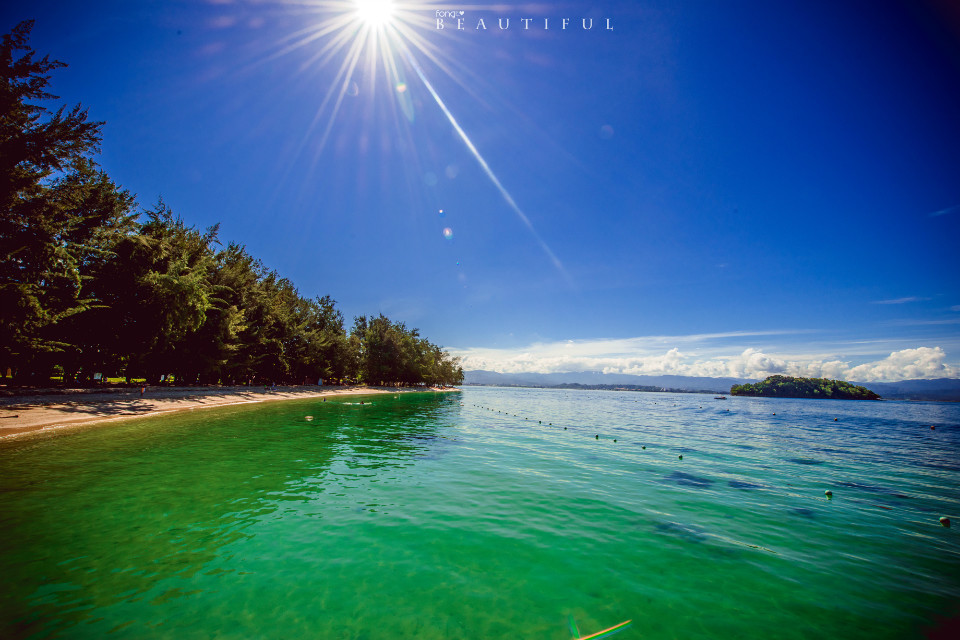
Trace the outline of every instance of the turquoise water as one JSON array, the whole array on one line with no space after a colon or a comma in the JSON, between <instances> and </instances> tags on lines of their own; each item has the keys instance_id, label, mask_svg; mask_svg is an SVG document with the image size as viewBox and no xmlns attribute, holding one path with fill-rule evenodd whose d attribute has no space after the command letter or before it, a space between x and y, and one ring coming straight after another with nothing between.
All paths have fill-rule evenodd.
<instances>
[{"instance_id":1,"label":"turquoise water","mask_svg":"<svg viewBox=\"0 0 960 640\"><path fill-rule=\"evenodd\" d=\"M918 638L944 618L960 614L960 404L730 398L724 402L704 395L468 388L461 393L384 395L331 401L307 400L182 413L0 443L0 572L5 590L0 605L0 636L91 638L570 638L570 616L585 636L630 618L634 622L617 638ZM941 527L938 517L951 516L954 528Z\"/></svg>"}]
</instances>

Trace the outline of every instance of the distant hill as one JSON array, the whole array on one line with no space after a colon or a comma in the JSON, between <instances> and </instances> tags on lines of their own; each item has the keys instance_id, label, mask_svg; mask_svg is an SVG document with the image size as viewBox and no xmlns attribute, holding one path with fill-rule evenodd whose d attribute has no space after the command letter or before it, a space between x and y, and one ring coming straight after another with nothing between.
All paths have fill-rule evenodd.
<instances>
[{"instance_id":1,"label":"distant hill","mask_svg":"<svg viewBox=\"0 0 960 640\"><path fill-rule=\"evenodd\" d=\"M776 375L765 378L764 381L752 384L734 385L730 391L731 395L782 398L841 399L846 400L880 400L881 396L862 386L857 386L845 381L829 379L796 377Z\"/></svg>"},{"instance_id":2,"label":"distant hill","mask_svg":"<svg viewBox=\"0 0 960 640\"><path fill-rule=\"evenodd\" d=\"M732 385L756 381L743 378L720 378L675 376L671 375L657 376L618 374L605 374L601 372L579 372L543 374L535 373L524 373L508 374L482 370L464 371L464 384L514 386L547 387L575 384L594 386L600 385L623 386L627 385L673 389L688 391L708 391L712 393L727 393Z\"/></svg>"},{"instance_id":3,"label":"distant hill","mask_svg":"<svg viewBox=\"0 0 960 640\"><path fill-rule=\"evenodd\" d=\"M960 379L953 379L944 378L928 380L910 380L892 383L855 383L863 385L881 395L885 400L913 400L946 401L956 402L960 400Z\"/></svg>"},{"instance_id":4,"label":"distant hill","mask_svg":"<svg viewBox=\"0 0 960 640\"><path fill-rule=\"evenodd\" d=\"M516 373L508 374L482 370L464 371L464 384L539 387L553 387L563 385L600 385L623 386L629 385L693 391L707 391L715 393L728 393L732 385L758 382L756 379L726 377L722 378L675 376L670 375L660 376L618 374L606 374L596 371L542 374L536 373ZM862 382L851 381L852 384L861 385L888 400L960 401L960 379L943 378L931 380L910 380L892 383Z\"/></svg>"}]
</instances>

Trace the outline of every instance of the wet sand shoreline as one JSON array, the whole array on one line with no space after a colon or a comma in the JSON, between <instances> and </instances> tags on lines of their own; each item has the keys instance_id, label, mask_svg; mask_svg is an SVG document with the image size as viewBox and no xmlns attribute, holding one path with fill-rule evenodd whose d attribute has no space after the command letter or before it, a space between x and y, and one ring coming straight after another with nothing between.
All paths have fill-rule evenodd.
<instances>
[{"instance_id":1,"label":"wet sand shoreline","mask_svg":"<svg viewBox=\"0 0 960 640\"><path fill-rule=\"evenodd\" d=\"M51 430L106 423L141 417L157 416L179 411L272 401L351 395L366 395L388 393L435 392L456 391L456 388L411 388L316 386L280 387L266 391L261 388L239 386L235 387L147 387L142 397L139 389L68 390L6 396L0 397L0 439L8 439Z\"/></svg>"}]
</instances>

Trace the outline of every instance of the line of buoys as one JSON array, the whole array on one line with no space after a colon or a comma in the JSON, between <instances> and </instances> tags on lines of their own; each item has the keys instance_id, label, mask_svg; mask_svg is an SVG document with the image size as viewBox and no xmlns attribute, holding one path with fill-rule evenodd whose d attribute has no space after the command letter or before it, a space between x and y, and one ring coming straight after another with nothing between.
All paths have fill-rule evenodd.
<instances>
[{"instance_id":1,"label":"line of buoys","mask_svg":"<svg viewBox=\"0 0 960 640\"><path fill-rule=\"evenodd\" d=\"M471 405L477 408L485 409L492 412L495 411L499 414L502 411L476 404ZM595 434L595 439L599 441L599 434ZM543 425L542 420L538 420L538 425ZM618 442L617 438L612 438L613 442ZM528 420L531 418L523 417L523 420ZM568 431L568 427L564 426L563 429ZM516 414L514 414L514 417L521 417ZM547 425L549 426L553 426L552 422ZM465 406L461 401L460 406ZM647 449L644 445L642 449ZM504 415L510 415L505 413L504 413ZM679 457L682 459L682 456Z\"/></svg>"},{"instance_id":2,"label":"line of buoys","mask_svg":"<svg viewBox=\"0 0 960 640\"><path fill-rule=\"evenodd\" d=\"M490 411L494 411L494 409L474 404L476 405L472 405L477 408L486 409ZM678 460L683 460L683 456L681 453L678 457ZM595 440L599 440L599 434L595 434ZM611 440L615 443L617 443L618 439L614 438ZM542 425L542 420L538 420L538 424ZM642 450L646 450L646 446L642 445ZM564 426L563 429L568 431L568 427ZM527 420L530 418L524 417L523 420ZM553 426L552 422L547 425L549 426ZM513 417L519 417L515 413ZM496 410L497 413L502 413L498 410ZM508 413L503 415L509 415Z\"/></svg>"}]
</instances>

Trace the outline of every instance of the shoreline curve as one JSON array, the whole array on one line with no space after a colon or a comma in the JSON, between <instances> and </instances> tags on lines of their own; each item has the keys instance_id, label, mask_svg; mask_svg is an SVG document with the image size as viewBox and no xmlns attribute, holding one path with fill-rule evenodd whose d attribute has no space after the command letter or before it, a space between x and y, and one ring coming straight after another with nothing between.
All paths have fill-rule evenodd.
<instances>
[{"instance_id":1,"label":"shoreline curve","mask_svg":"<svg viewBox=\"0 0 960 640\"><path fill-rule=\"evenodd\" d=\"M0 440L7 440L29 435L74 427L89 426L126 420L164 415L181 411L265 402L338 396L460 391L457 387L440 388L436 387L403 388L356 386L344 387L335 386L314 387L278 387L274 390L255 390L250 387L222 387L148 388L142 398L138 389L91 391L79 390L53 393L0 397Z\"/></svg>"}]
</instances>

